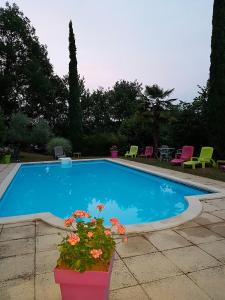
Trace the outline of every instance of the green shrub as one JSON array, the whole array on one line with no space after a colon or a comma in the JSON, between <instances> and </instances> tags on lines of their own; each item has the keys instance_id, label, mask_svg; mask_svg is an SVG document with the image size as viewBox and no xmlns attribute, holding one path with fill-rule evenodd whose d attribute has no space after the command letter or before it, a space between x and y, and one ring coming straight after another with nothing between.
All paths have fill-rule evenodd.
<instances>
[{"instance_id":1,"label":"green shrub","mask_svg":"<svg viewBox=\"0 0 225 300\"><path fill-rule=\"evenodd\" d=\"M120 156L125 151L126 147L127 141L126 137L122 135L118 135L110 133L97 133L99 134L88 135L84 136L83 141L83 147L82 152L86 155L102 156L103 155L110 155L110 149L112 145L116 145L118 149Z\"/></svg>"},{"instance_id":2,"label":"green shrub","mask_svg":"<svg viewBox=\"0 0 225 300\"><path fill-rule=\"evenodd\" d=\"M40 120L33 128L31 134L31 140L32 144L42 146L46 145L47 143L53 135L49 126L46 120Z\"/></svg>"},{"instance_id":3,"label":"green shrub","mask_svg":"<svg viewBox=\"0 0 225 300\"><path fill-rule=\"evenodd\" d=\"M54 154L54 147L58 146L62 146L64 150L64 152L68 155L72 153L72 147L71 142L67 139L60 137L54 137L56 138L52 138L48 143L46 149L47 147L47 152L50 154Z\"/></svg>"}]
</instances>

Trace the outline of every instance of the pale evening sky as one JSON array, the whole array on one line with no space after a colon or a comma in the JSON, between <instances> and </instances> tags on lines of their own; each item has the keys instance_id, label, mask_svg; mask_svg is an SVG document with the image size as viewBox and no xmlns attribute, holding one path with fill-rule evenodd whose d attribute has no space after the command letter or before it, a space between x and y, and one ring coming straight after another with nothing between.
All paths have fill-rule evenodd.
<instances>
[{"instance_id":1,"label":"pale evening sky","mask_svg":"<svg viewBox=\"0 0 225 300\"><path fill-rule=\"evenodd\" d=\"M86 85L91 90L101 86L105 88L112 86L118 79L135 80L150 85L156 83L166 89L175 88L173 96L185 101L191 101L197 94L197 84L205 85L209 75L210 53L211 27L213 0L78 0L40 0L36 1L26 0L10 0L10 3L15 2L30 20L35 29L41 43L46 44L50 60L53 65L55 73L61 76L68 72L68 24L70 19L72 20L76 39L78 66L78 72L85 77ZM5 1L0 0L0 4L4 7Z\"/></svg>"}]
</instances>

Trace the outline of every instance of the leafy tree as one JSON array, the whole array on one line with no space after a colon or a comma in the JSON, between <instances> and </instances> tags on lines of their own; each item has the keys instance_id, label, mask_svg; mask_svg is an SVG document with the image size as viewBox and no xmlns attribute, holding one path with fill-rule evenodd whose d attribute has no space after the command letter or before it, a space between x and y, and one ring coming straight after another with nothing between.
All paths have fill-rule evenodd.
<instances>
[{"instance_id":1,"label":"leafy tree","mask_svg":"<svg viewBox=\"0 0 225 300\"><path fill-rule=\"evenodd\" d=\"M121 80L116 82L112 89L108 92L108 96L110 101L110 109L112 117L116 123L117 121L119 125L121 122L127 118L131 117L138 109L140 103L141 95L141 84L136 81L132 82Z\"/></svg>"},{"instance_id":2,"label":"leafy tree","mask_svg":"<svg viewBox=\"0 0 225 300\"><path fill-rule=\"evenodd\" d=\"M50 122L48 123L53 127L61 121L63 115L64 120L67 113L67 107L66 103L68 99L67 91L62 80L54 74L52 66L49 61L46 46L40 44L33 28L28 18L25 17L16 4L9 5L7 2L5 7L0 8L0 84L1 88L0 101L0 106L6 117L19 110L33 118L43 117Z\"/></svg>"},{"instance_id":3,"label":"leafy tree","mask_svg":"<svg viewBox=\"0 0 225 300\"><path fill-rule=\"evenodd\" d=\"M180 102L179 106L174 104L172 113L175 119L175 121L170 125L169 132L169 139L175 147L180 147L183 145L194 145L197 152L201 147L208 144L208 134L207 136L208 129L206 111L206 105L208 97L208 84L204 87L199 86L198 96L194 98L193 102L191 103Z\"/></svg>"},{"instance_id":4,"label":"leafy tree","mask_svg":"<svg viewBox=\"0 0 225 300\"><path fill-rule=\"evenodd\" d=\"M152 124L152 129L154 145L155 149L159 146L160 133L160 129L163 122L164 123L172 120L172 117L170 111L172 107L172 102L176 100L177 99L167 99L174 90L174 89L169 90L165 90L165 91L157 85L156 84L151 86L146 86L145 91L146 108L151 112Z\"/></svg>"},{"instance_id":5,"label":"leafy tree","mask_svg":"<svg viewBox=\"0 0 225 300\"><path fill-rule=\"evenodd\" d=\"M47 144L47 143L53 135L51 130L48 124L45 119L40 119L34 126L31 133L31 142L34 144L42 147Z\"/></svg>"},{"instance_id":6,"label":"leafy tree","mask_svg":"<svg viewBox=\"0 0 225 300\"><path fill-rule=\"evenodd\" d=\"M9 128L7 134L7 139L9 143L15 144L19 144L23 146L23 145L28 143L30 140L30 133L31 121L29 117L28 119L28 116L24 114L19 112L20 113L13 114L11 117L9 124Z\"/></svg>"},{"instance_id":7,"label":"leafy tree","mask_svg":"<svg viewBox=\"0 0 225 300\"><path fill-rule=\"evenodd\" d=\"M153 135L152 128L152 118L150 114L151 113L147 111L143 113L137 113L132 116L131 117L124 120L121 125L119 131L122 134L127 137L129 144L137 144L144 147L144 145L150 145L153 143L152 136Z\"/></svg>"},{"instance_id":8,"label":"leafy tree","mask_svg":"<svg viewBox=\"0 0 225 300\"><path fill-rule=\"evenodd\" d=\"M108 132L113 131L113 120L111 119L110 106L108 94L108 92L103 90L104 89L100 88L91 93L91 95L88 91L85 96L85 97L82 98L82 103L83 118L84 128L87 134L91 133Z\"/></svg>"},{"instance_id":9,"label":"leafy tree","mask_svg":"<svg viewBox=\"0 0 225 300\"><path fill-rule=\"evenodd\" d=\"M220 155L225 155L225 91L225 0L214 0L213 13L212 26L211 49L211 62L210 69L209 90L209 94L207 106L208 114L208 127L210 131L210 143L214 145L217 149Z\"/></svg>"},{"instance_id":10,"label":"leafy tree","mask_svg":"<svg viewBox=\"0 0 225 300\"><path fill-rule=\"evenodd\" d=\"M68 80L69 86L69 135L71 139L73 146L77 149L81 148L80 147L82 131L82 123L81 110L80 99L79 80L77 68L77 63L76 52L75 39L73 31L72 23L70 20L69 25L69 52L70 56L69 69L69 76Z\"/></svg>"}]
</instances>

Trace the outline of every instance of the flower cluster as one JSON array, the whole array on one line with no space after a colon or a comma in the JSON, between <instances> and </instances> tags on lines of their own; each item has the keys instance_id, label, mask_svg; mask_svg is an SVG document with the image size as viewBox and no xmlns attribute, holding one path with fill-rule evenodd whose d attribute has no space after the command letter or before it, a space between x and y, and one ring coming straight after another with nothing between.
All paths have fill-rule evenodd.
<instances>
[{"instance_id":1,"label":"flower cluster","mask_svg":"<svg viewBox=\"0 0 225 300\"><path fill-rule=\"evenodd\" d=\"M118 219L114 217L110 219L111 227L107 228L103 225L104 219L102 218L94 218L87 212L82 210L78 210L73 213L71 217L64 220L65 227L70 227L70 231L59 246L60 256L57 263L58 267L63 268L68 268L73 270L82 272L86 270L107 270L109 265L110 260L115 248L115 243L112 236L114 228L118 234L123 235L123 241L127 242L127 238L125 235L125 227L120 223ZM96 207L100 213L103 210L105 206L99 203ZM89 219L86 221L83 219Z\"/></svg>"}]
</instances>

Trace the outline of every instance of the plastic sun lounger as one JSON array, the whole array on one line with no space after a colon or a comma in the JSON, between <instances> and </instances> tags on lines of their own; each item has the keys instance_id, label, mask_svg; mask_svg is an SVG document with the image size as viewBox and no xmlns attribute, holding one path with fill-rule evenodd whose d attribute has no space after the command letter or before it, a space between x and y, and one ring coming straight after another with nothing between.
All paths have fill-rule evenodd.
<instances>
[{"instance_id":1,"label":"plastic sun lounger","mask_svg":"<svg viewBox=\"0 0 225 300\"><path fill-rule=\"evenodd\" d=\"M176 157L169 162L173 165L180 165L186 161L192 160L191 159L193 155L194 149L194 147L192 146L183 146L182 149L180 156L181 157Z\"/></svg>"},{"instance_id":2,"label":"plastic sun lounger","mask_svg":"<svg viewBox=\"0 0 225 300\"><path fill-rule=\"evenodd\" d=\"M147 157L151 158L153 154L153 147L151 146L147 146L146 145L145 150L141 155L140 153L140 157L147 158L149 158Z\"/></svg>"},{"instance_id":3,"label":"plastic sun lounger","mask_svg":"<svg viewBox=\"0 0 225 300\"><path fill-rule=\"evenodd\" d=\"M183 163L183 167L187 166L191 166L193 170L194 169L196 168L196 165L201 165L202 168L205 168L206 163L211 164L213 166L217 165L216 164L214 160L212 158L214 148L212 147L202 147L201 150L199 157L192 157L191 160L187 161Z\"/></svg>"},{"instance_id":4,"label":"plastic sun lounger","mask_svg":"<svg viewBox=\"0 0 225 300\"><path fill-rule=\"evenodd\" d=\"M130 150L125 153L125 157L132 157L132 158L137 156L138 150L138 146L136 146L132 145L130 148Z\"/></svg>"}]
</instances>

